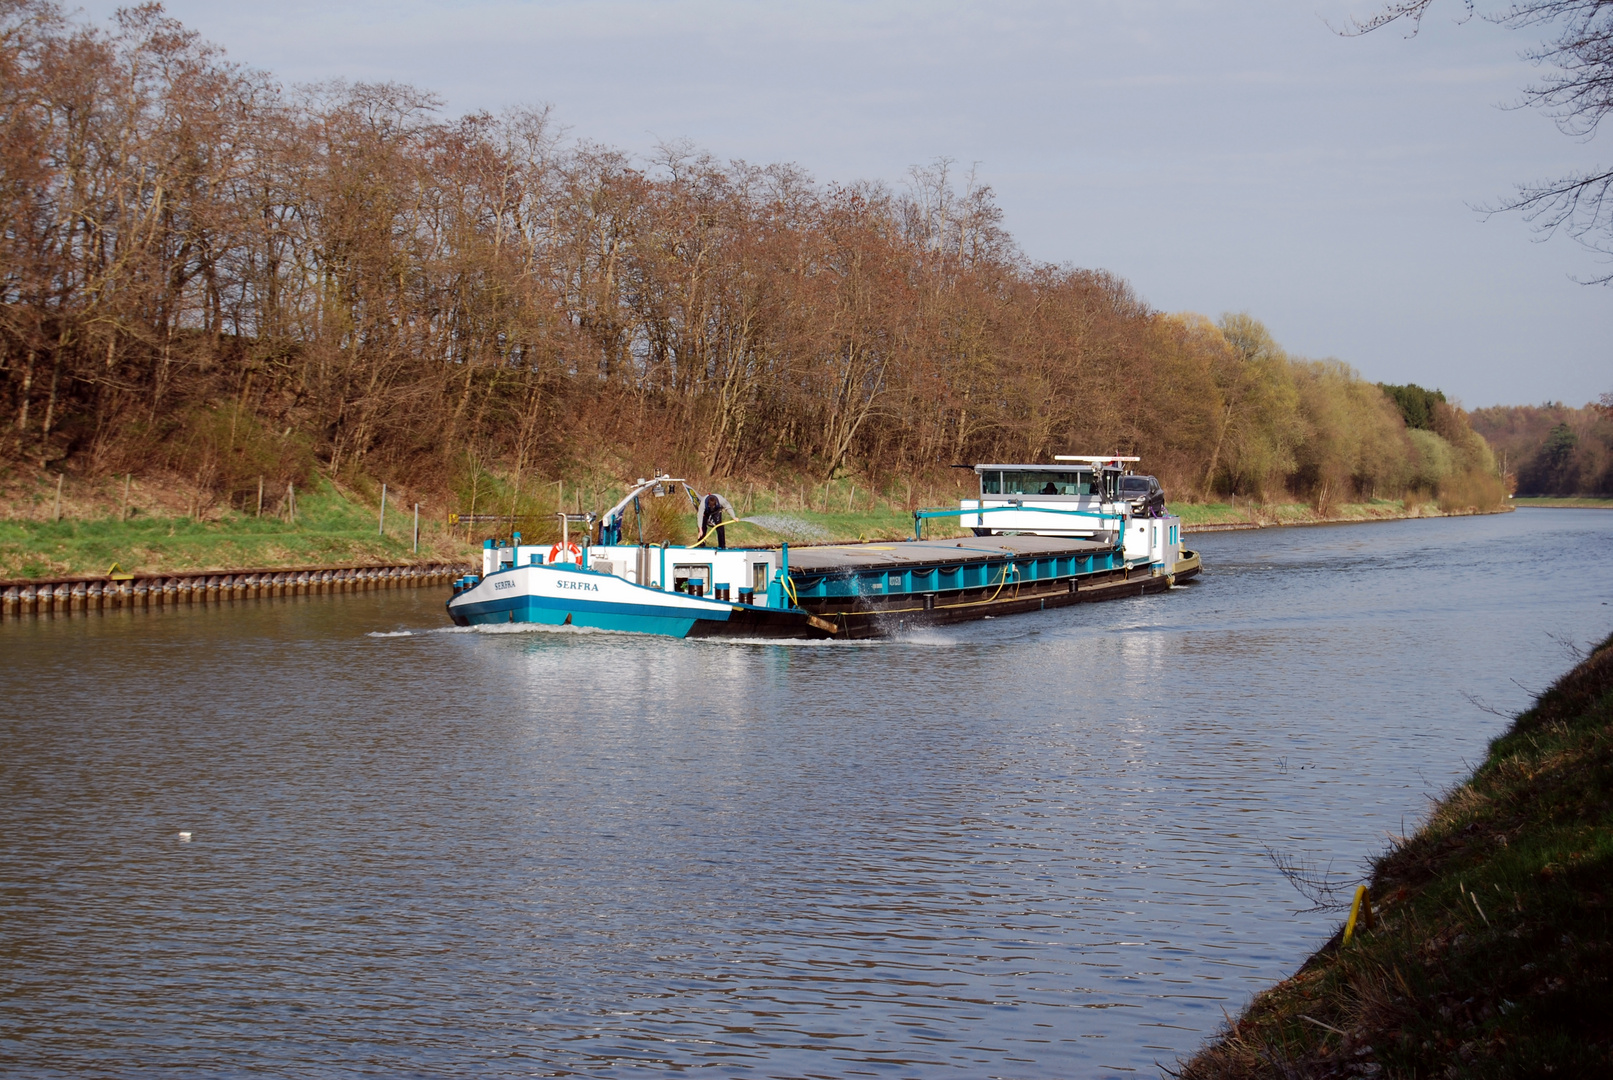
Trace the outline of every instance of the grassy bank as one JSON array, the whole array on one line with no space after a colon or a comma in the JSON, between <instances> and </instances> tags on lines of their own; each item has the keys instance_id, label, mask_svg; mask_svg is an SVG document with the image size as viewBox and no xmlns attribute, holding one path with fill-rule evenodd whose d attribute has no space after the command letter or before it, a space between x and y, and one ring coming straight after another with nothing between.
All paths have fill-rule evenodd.
<instances>
[{"instance_id":1,"label":"grassy bank","mask_svg":"<svg viewBox=\"0 0 1613 1080\"><path fill-rule=\"evenodd\" d=\"M0 489L7 515L0 519L0 579L104 574L113 562L130 572L282 567L345 563L373 564L474 557L484 537L509 535L507 522L486 522L449 528L440 496L422 510L420 552L413 552L412 494L392 490L384 536L378 532L379 484L370 482L353 489L321 476L297 494L294 519L277 494L264 513L198 505L196 491L180 483L138 480L126 490L118 477L67 481L59 492L52 474L9 475ZM957 505L950 491L871 490L843 481L772 488L730 483L724 487L744 521L728 528L728 543L737 545L898 539L912 535L911 505ZM547 543L559 538L555 509L603 511L623 494L620 484L575 482L559 487L549 482L517 493L503 478L484 476L480 489L457 506L485 513L519 512L526 540ZM695 536L692 508L682 495L646 502L654 513L653 538L692 543ZM943 520L926 523L927 537L957 534L954 523ZM630 517L627 535L637 536Z\"/></svg>"},{"instance_id":2,"label":"grassy bank","mask_svg":"<svg viewBox=\"0 0 1613 1080\"><path fill-rule=\"evenodd\" d=\"M1547 691L1492 745L1484 763L1438 805L1427 825L1375 862L1368 887L1378 922L1344 946L1338 935L1294 976L1258 997L1225 1035L1188 1063L1179 1075L1196 1080L1265 1077L1492 1077L1613 1075L1613 637Z\"/></svg>"},{"instance_id":3,"label":"grassy bank","mask_svg":"<svg viewBox=\"0 0 1613 1080\"><path fill-rule=\"evenodd\" d=\"M1512 505L1522 507L1579 508L1613 509L1613 499L1581 497L1560 498L1554 497L1515 497L1509 500Z\"/></svg>"},{"instance_id":4,"label":"grassy bank","mask_svg":"<svg viewBox=\"0 0 1613 1080\"><path fill-rule=\"evenodd\" d=\"M1333 504L1322 510L1308 503L1226 503L1172 504L1169 511L1181 517L1186 527L1249 527L1356 522L1447 516L1475 512L1467 509L1446 511L1433 502L1408 502L1404 500L1375 499L1366 502Z\"/></svg>"},{"instance_id":5,"label":"grassy bank","mask_svg":"<svg viewBox=\"0 0 1613 1080\"><path fill-rule=\"evenodd\" d=\"M132 572L308 566L341 563L378 564L465 557L469 549L461 539L449 535L440 522L423 520L419 554L414 553L412 509L390 506L384 536L378 531L379 511L353 493L340 491L327 481L321 481L298 495L295 519L225 510L202 514L177 513L151 499L147 508L134 507L122 521L123 507L85 506L82 500L67 507L58 521L52 505L50 517L0 519L0 578L28 578L104 574L112 563Z\"/></svg>"},{"instance_id":6,"label":"grassy bank","mask_svg":"<svg viewBox=\"0 0 1613 1080\"><path fill-rule=\"evenodd\" d=\"M52 473L0 476L0 497L7 513L0 521L0 579L102 574L113 563L135 572L392 562L473 557L483 537L509 534L508 521L448 528L448 510L518 516L526 540L547 543L559 538L555 511L605 510L625 493L621 483L585 477L562 483L529 480L517 489L510 478L483 472L472 489L449 497L392 490L385 537L376 532L381 484L367 478L342 485L322 475L298 493L295 519L286 514L282 493L272 493L263 513L201 503L198 491L181 483L140 479L126 489L116 476L94 480L70 478L59 491ZM717 482L716 488L728 495L743 521L727 530L731 545L897 540L912 535L914 507L947 507L973 492L971 478L926 487L893 480L874 490L850 478L768 486L740 481ZM1324 513L1305 503L1172 504L1188 527L1279 525L1439 516L1437 506L1389 500L1331 506ZM688 501L682 495L646 501L649 539L688 543L696 539ZM967 535L952 519L932 519L923 525L926 537ZM412 502L423 501L420 552L412 552ZM636 539L638 529L630 517L625 535Z\"/></svg>"}]
</instances>

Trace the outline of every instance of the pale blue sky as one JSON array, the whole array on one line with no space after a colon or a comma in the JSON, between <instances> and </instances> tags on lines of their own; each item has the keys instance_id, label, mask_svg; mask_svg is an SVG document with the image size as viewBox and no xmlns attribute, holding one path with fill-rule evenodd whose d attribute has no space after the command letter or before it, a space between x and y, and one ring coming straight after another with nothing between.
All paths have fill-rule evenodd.
<instances>
[{"instance_id":1,"label":"pale blue sky","mask_svg":"<svg viewBox=\"0 0 1613 1080\"><path fill-rule=\"evenodd\" d=\"M1447 0L1413 40L1396 28L1361 39L1342 39L1328 28L1373 10L1372 0L1029 0L1022 2L759 2L755 0L358 0L354 2L171 0L167 10L246 64L271 71L288 83L332 79L407 81L440 94L449 113L548 102L572 135L648 156L658 141L687 138L720 158L796 162L824 182L877 178L899 186L910 166L949 156L994 187L1012 233L1031 258L1114 270L1161 310L1251 311L1294 353L1347 360L1371 379L1438 386L1470 407L1561 399L1578 405L1613 387L1613 289L1575 284L1602 265L1566 237L1541 242L1515 214L1485 219L1471 207L1506 195L1514 184L1613 159L1613 135L1587 144L1564 137L1537 111L1504 109L1533 71L1517 54L1535 39L1476 20L1458 26L1463 4ZM117 5L92 2L84 11L99 19Z\"/></svg>"}]
</instances>

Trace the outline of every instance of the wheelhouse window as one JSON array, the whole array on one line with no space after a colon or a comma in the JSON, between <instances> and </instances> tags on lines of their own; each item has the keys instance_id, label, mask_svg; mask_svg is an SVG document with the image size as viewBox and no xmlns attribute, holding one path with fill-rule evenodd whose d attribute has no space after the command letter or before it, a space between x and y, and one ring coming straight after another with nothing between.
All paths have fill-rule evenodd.
<instances>
[{"instance_id":1,"label":"wheelhouse window","mask_svg":"<svg viewBox=\"0 0 1613 1080\"><path fill-rule=\"evenodd\" d=\"M981 491L983 496L1002 495L1088 496L1094 494L1094 475L1089 471L1003 470L982 472L981 477Z\"/></svg>"}]
</instances>

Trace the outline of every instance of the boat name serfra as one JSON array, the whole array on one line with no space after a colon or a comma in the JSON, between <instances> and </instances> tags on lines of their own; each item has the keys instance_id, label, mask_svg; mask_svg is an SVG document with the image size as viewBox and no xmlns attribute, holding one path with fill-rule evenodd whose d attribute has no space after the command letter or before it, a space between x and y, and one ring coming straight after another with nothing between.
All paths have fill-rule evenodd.
<instances>
[{"instance_id":1,"label":"boat name serfra","mask_svg":"<svg viewBox=\"0 0 1613 1080\"><path fill-rule=\"evenodd\" d=\"M556 583L558 588L563 589L578 590L599 591L598 585L592 583L561 580Z\"/></svg>"}]
</instances>

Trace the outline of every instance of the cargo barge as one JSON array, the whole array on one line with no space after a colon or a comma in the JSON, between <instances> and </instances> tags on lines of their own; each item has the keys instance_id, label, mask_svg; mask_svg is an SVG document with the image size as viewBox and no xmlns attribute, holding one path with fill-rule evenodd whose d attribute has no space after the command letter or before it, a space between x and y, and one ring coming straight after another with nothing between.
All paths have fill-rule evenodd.
<instances>
[{"instance_id":1,"label":"cargo barge","mask_svg":"<svg viewBox=\"0 0 1613 1080\"><path fill-rule=\"evenodd\" d=\"M1126 458L1066 458L1056 465L976 465L980 495L953 508L916 511L913 539L886 543L730 548L724 545L725 527L740 521L720 495L699 495L685 481L664 475L640 483L604 515L563 515L561 542L549 545L485 541L482 572L456 581L447 611L457 625L523 622L691 637L850 639L880 637L926 627L1160 592L1200 572L1198 556L1181 548L1180 522L1157 506L1125 497ZM643 499L688 496L699 521L700 542L689 546L622 542L629 509L640 523ZM926 520L955 518L974 535L960 539L923 539ZM579 543L570 537L573 523L582 526Z\"/></svg>"}]
</instances>

